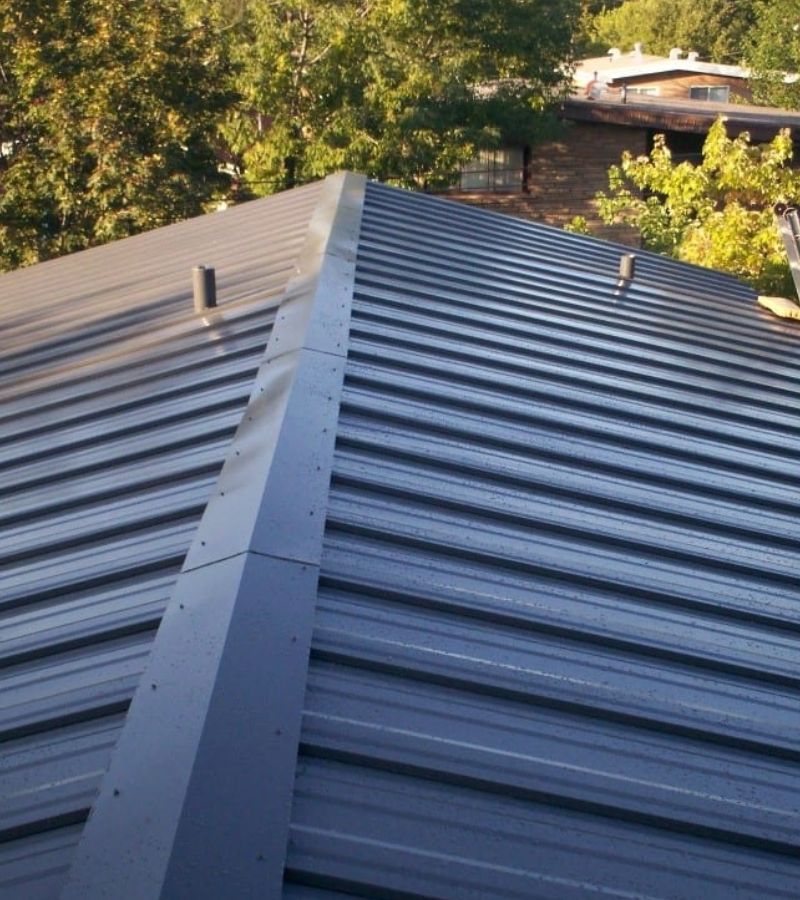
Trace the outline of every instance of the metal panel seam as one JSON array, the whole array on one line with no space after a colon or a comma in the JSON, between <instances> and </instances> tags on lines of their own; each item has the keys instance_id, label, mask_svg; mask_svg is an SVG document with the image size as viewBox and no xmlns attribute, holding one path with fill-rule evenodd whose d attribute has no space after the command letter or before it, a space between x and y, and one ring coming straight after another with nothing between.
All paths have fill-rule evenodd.
<instances>
[{"instance_id":1,"label":"metal panel seam","mask_svg":"<svg viewBox=\"0 0 800 900\"><path fill-rule=\"evenodd\" d=\"M249 402L176 585L99 796L88 821L62 898L72 900L86 896L139 898L223 896L280 897L319 569L354 283L354 265L366 179L341 172L327 180L298 261L298 274L289 282ZM249 835L244 838L236 822L247 817Z\"/></svg>"}]
</instances>

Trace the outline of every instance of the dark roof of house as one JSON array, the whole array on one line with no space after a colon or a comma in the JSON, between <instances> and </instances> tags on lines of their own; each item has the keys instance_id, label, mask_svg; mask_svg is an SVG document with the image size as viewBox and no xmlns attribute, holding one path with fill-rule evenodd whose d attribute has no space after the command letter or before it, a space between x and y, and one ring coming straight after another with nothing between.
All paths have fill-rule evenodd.
<instances>
[{"instance_id":1,"label":"dark roof of house","mask_svg":"<svg viewBox=\"0 0 800 900\"><path fill-rule=\"evenodd\" d=\"M787 128L796 136L800 126L800 113L780 109L740 104L723 104L692 100L670 99L629 94L625 104L617 96L592 100L574 96L563 102L562 117L568 120L700 133L705 133L718 117L724 116L729 132L734 136L747 130L755 141L771 140L780 129Z\"/></svg>"},{"instance_id":2,"label":"dark roof of house","mask_svg":"<svg viewBox=\"0 0 800 900\"><path fill-rule=\"evenodd\" d=\"M44 380L7 386L8 420L27 431L5 485L14 493L41 491L8 527L15 595L5 614L27 644L7 657L2 697L23 725L7 733L5 787L20 809L3 845L4 890L36 898L399 897L794 897L800 869L797 694L800 683L800 610L796 560L800 507L798 331L755 307L753 292L727 276L640 253L633 282L618 279L620 246L339 175L324 183L2 278L21 328L42 329L23 349ZM191 313L187 269L198 261L218 266L222 311L205 322ZM150 260L149 301L132 338L125 295L140 296L137 260ZM96 350L48 376L47 357L94 340ZM193 436L219 408L230 411L213 450ZM251 315L262 329L238 365L239 327ZM191 347L194 378L182 378L172 339ZM146 627L124 618L140 596L153 601ZM106 468L73 456L109 443ZM22 469L39 454L47 491ZM92 325L80 323L81 296L97 304ZM161 376L175 403L169 415L158 399ZM143 339L164 351L127 358ZM128 606L105 594L130 585ZM87 701L82 714L69 705L78 688ZM160 576L150 595L135 579ZM88 405L72 408L73 381ZM151 562L162 538L166 564ZM26 314L25 295L41 298Z\"/></svg>"}]
</instances>

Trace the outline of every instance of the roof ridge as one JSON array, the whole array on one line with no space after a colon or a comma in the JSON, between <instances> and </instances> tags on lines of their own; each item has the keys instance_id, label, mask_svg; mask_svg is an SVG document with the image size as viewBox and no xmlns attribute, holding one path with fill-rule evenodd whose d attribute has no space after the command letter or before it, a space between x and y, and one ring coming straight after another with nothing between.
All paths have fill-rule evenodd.
<instances>
[{"instance_id":1,"label":"roof ridge","mask_svg":"<svg viewBox=\"0 0 800 900\"><path fill-rule=\"evenodd\" d=\"M189 882L211 894L224 896L224 881L235 868L239 890L254 896L278 896L282 878L323 530L346 353L357 244L366 179L343 171L327 178L311 220L294 276L288 282L249 401L175 587L99 795L85 829L62 898L128 896L155 898L166 894L180 882L180 893L189 895ZM225 818L223 806L236 816L230 794L240 794L241 808L255 808L252 854L232 828L210 827L196 811L209 801ZM259 740L230 741L231 735L248 728Z\"/></svg>"}]
</instances>

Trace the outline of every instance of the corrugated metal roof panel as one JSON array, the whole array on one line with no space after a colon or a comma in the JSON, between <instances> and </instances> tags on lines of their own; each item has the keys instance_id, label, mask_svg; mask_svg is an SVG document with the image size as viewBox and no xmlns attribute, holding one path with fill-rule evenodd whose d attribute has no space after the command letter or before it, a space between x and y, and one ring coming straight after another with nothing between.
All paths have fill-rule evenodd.
<instances>
[{"instance_id":1,"label":"corrugated metal roof panel","mask_svg":"<svg viewBox=\"0 0 800 900\"><path fill-rule=\"evenodd\" d=\"M59 894L77 837L76 826L87 816L148 655L164 608L243 411L285 287L292 274L320 189L315 185L284 196L256 202L7 275L0 280L4 294L0 400L0 625L0 792L3 798L0 819L0 895L53 898ZM190 268L198 263L216 266L220 306L203 318L193 313Z\"/></svg>"},{"instance_id":2,"label":"corrugated metal roof panel","mask_svg":"<svg viewBox=\"0 0 800 900\"><path fill-rule=\"evenodd\" d=\"M12 359L43 411L16 431L26 406L10 392L9 470L18 478L2 523L17 530L3 551L13 577L6 600L6 739L10 792L0 853L7 884L54 896L111 747L117 747L65 891L69 897L135 892L141 898L263 893L294 898L677 897L794 897L800 869L800 720L800 625L795 559L800 503L797 333L754 308L752 291L724 276L641 253L633 283L618 281L620 247L373 185L367 188L351 308L353 261L363 199L362 180L344 174L328 182L222 477L197 532L197 512L242 409L247 367L274 304L240 304L228 330L202 346L173 322L157 352L139 356L138 319L121 317L120 357L93 358L108 331L99 313L84 332L64 330L53 350L88 362L71 417L69 392L49 394L39 350ZM138 363L116 418L110 402L124 389L126 359ZM173 586L175 592L152 653L151 637ZM126 716L127 702L145 664L145 682ZM65 487L60 501L48 502L49 486ZM176 583L188 541L193 548Z\"/></svg>"},{"instance_id":3,"label":"corrugated metal roof panel","mask_svg":"<svg viewBox=\"0 0 800 900\"><path fill-rule=\"evenodd\" d=\"M800 724L797 713L800 661L797 566L800 430L795 334L756 311L751 292L727 277L641 254L634 282L622 289L616 279L621 248L370 185L362 225L348 364L337 439L287 866L290 884L376 896L495 897L791 897L800 876Z\"/></svg>"},{"instance_id":4,"label":"corrugated metal roof panel","mask_svg":"<svg viewBox=\"0 0 800 900\"><path fill-rule=\"evenodd\" d=\"M58 895L68 872L82 829L82 825L72 825L38 833L9 842L0 842L0 896L11 898L23 897L27 900L49 900Z\"/></svg>"}]
</instances>

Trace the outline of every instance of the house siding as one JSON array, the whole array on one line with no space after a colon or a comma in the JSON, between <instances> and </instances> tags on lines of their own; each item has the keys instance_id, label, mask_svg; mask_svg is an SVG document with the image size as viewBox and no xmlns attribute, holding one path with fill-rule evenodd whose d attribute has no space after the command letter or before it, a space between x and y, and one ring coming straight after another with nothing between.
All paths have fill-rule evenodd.
<instances>
[{"instance_id":1,"label":"house siding","mask_svg":"<svg viewBox=\"0 0 800 900\"><path fill-rule=\"evenodd\" d=\"M743 101L748 102L752 101L752 93L747 82L740 78L734 78L716 75L710 75L686 73L671 73L673 74L646 75L616 79L612 84L610 91L615 94L624 82L628 87L645 88L656 88L661 99L690 99L690 87L701 86L726 86L730 88L731 98L736 97Z\"/></svg>"}]
</instances>

